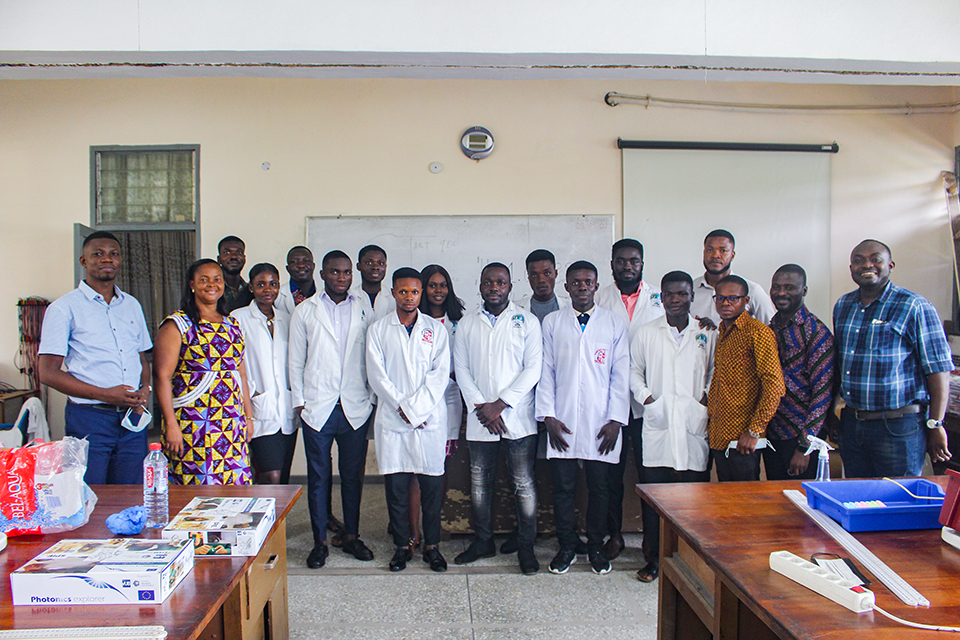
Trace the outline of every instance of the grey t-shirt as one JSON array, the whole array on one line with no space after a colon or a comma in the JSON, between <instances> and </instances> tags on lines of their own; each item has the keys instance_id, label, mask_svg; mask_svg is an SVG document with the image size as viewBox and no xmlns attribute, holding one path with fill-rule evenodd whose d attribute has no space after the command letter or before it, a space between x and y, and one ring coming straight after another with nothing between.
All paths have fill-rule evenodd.
<instances>
[{"instance_id":1,"label":"grey t-shirt","mask_svg":"<svg viewBox=\"0 0 960 640\"><path fill-rule=\"evenodd\" d=\"M530 307L532 312L538 319L542 323L545 317L550 313L559 310L559 301L556 295L550 300L545 302L541 302L532 297L530 300Z\"/></svg>"}]
</instances>

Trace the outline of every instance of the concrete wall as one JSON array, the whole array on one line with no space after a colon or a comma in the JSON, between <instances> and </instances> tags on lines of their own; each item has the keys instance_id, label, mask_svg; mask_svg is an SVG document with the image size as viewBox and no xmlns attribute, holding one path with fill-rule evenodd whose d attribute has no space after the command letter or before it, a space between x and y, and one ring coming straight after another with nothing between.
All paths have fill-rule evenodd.
<instances>
[{"instance_id":1,"label":"concrete wall","mask_svg":"<svg viewBox=\"0 0 960 640\"><path fill-rule=\"evenodd\" d=\"M72 223L89 223L89 145L200 143L203 254L213 255L218 238L231 232L248 240L248 264L265 259L280 264L288 247L304 240L304 217L314 215L605 213L622 220L619 138L841 144L832 166L831 297L853 288L847 270L849 250L860 239L871 235L891 244L897 264L894 280L929 297L945 318L950 314L951 248L939 172L953 169L953 146L960 143L958 115L821 115L749 114L605 105L602 97L609 91L670 97L786 103L837 103L936 102L956 99L952 88L617 81L298 80L222 79L138 80L0 81L0 254L12 268L0 286L0 381L22 383L11 362L17 347L16 299L34 294L54 299L73 287ZM471 125L486 125L498 138L495 153L479 163L464 158L457 145L462 132ZM706 214L698 236L726 219ZM63 420L56 402L50 409L55 428ZM648 264L647 279L658 279L663 270ZM435 160L446 168L435 176L427 168ZM699 269L699 255L689 256L689 269ZM770 274L745 274L763 283Z\"/></svg>"}]
</instances>

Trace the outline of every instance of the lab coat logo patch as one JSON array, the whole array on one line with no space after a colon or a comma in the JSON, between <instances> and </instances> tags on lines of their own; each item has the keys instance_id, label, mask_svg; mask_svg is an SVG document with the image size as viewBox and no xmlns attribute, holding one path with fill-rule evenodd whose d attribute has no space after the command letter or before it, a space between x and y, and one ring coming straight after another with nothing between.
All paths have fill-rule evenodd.
<instances>
[{"instance_id":1,"label":"lab coat logo patch","mask_svg":"<svg viewBox=\"0 0 960 640\"><path fill-rule=\"evenodd\" d=\"M422 332L422 341L428 344L433 344L433 330L425 328Z\"/></svg>"},{"instance_id":2,"label":"lab coat logo patch","mask_svg":"<svg viewBox=\"0 0 960 640\"><path fill-rule=\"evenodd\" d=\"M652 293L650 296L652 306L657 308L661 307L661 293Z\"/></svg>"},{"instance_id":3,"label":"lab coat logo patch","mask_svg":"<svg viewBox=\"0 0 960 640\"><path fill-rule=\"evenodd\" d=\"M601 348L596 351L594 355L594 359L595 363L600 364L604 364L606 356L606 349Z\"/></svg>"},{"instance_id":4,"label":"lab coat logo patch","mask_svg":"<svg viewBox=\"0 0 960 640\"><path fill-rule=\"evenodd\" d=\"M702 350L706 350L707 339L706 335L702 333L698 333L695 337L698 347Z\"/></svg>"},{"instance_id":5,"label":"lab coat logo patch","mask_svg":"<svg viewBox=\"0 0 960 640\"><path fill-rule=\"evenodd\" d=\"M516 314L511 318L512 326L515 328L522 328L524 321L524 317L520 314Z\"/></svg>"}]
</instances>

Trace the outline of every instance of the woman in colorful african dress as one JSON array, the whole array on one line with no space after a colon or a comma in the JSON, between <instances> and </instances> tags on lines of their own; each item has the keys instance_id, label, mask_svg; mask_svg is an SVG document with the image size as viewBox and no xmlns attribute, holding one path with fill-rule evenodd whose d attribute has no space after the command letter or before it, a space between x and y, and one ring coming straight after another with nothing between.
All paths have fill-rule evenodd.
<instances>
[{"instance_id":1,"label":"woman in colorful african dress","mask_svg":"<svg viewBox=\"0 0 960 640\"><path fill-rule=\"evenodd\" d=\"M246 424L252 424L252 411L243 359L244 343L240 325L225 309L223 276L221 268L214 260L204 259L192 264L187 271L187 282L179 310L166 318L159 328L154 347L154 386L163 416L165 450L170 461L170 480L180 484L251 484L251 473L247 443L251 434Z\"/></svg>"}]
</instances>

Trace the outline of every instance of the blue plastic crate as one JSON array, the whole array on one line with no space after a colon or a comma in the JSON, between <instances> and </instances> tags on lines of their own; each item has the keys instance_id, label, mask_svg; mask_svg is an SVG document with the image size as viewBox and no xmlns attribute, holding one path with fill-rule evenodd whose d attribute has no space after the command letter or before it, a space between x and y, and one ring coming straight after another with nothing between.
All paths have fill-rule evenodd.
<instances>
[{"instance_id":1,"label":"blue plastic crate","mask_svg":"<svg viewBox=\"0 0 960 640\"><path fill-rule=\"evenodd\" d=\"M910 495L933 497L944 497L944 491L938 484L921 478L896 479L904 488L888 480L846 480L823 482L803 482L802 486L806 491L808 505L823 512L839 522L849 532L920 529L937 529L941 527L938 520L942 505L942 500L933 499L929 500L915 498ZM844 502L878 501L884 503L884 507L845 507Z\"/></svg>"}]
</instances>

